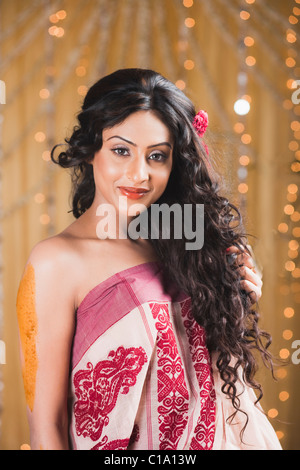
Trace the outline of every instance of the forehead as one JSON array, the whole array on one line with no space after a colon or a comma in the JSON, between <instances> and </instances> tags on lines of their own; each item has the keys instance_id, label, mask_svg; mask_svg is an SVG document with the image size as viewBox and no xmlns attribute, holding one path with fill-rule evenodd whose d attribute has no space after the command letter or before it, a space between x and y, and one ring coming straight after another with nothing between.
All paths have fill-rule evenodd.
<instances>
[{"instance_id":1,"label":"forehead","mask_svg":"<svg viewBox=\"0 0 300 470\"><path fill-rule=\"evenodd\" d=\"M154 143L153 141L162 142L166 141L172 143L172 137L169 129L157 115L152 111L138 111L129 116L121 123L109 128L103 129L103 139L104 141L113 136L116 135L127 138L127 139L137 143L145 144L145 140Z\"/></svg>"}]
</instances>

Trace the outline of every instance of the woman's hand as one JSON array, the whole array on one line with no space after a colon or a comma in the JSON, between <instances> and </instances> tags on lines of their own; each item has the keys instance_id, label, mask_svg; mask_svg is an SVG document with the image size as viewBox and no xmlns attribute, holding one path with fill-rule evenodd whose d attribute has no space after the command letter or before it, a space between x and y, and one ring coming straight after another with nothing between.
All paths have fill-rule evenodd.
<instances>
[{"instance_id":1,"label":"woman's hand","mask_svg":"<svg viewBox=\"0 0 300 470\"><path fill-rule=\"evenodd\" d=\"M240 282L241 288L247 292L252 303L253 304L258 301L261 297L262 293L262 276L254 262L254 260L252 256L245 252L241 252L237 247L233 245L226 250L226 254L229 255L236 254L237 261L236 262L239 266L238 270L242 278ZM250 245L247 246L251 254L252 253L252 249Z\"/></svg>"}]
</instances>

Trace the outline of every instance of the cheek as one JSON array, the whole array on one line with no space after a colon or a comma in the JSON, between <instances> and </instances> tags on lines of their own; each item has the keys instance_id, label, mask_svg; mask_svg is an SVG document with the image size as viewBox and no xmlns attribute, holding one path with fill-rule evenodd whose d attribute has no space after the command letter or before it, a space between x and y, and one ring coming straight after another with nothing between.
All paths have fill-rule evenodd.
<instances>
[{"instance_id":1,"label":"cheek","mask_svg":"<svg viewBox=\"0 0 300 470\"><path fill-rule=\"evenodd\" d=\"M27 267L20 284L17 296L17 314L20 334L20 338L23 357L22 369L26 400L27 404L31 411L33 411L35 392L36 376L38 364L36 346L36 340L38 327L35 306L35 275L33 266L30 263Z\"/></svg>"},{"instance_id":2,"label":"cheek","mask_svg":"<svg viewBox=\"0 0 300 470\"><path fill-rule=\"evenodd\" d=\"M115 165L110 161L110 162L103 158L96 162L94 166L94 175L95 181L110 182L115 179L119 178L122 172L119 166Z\"/></svg>"},{"instance_id":3,"label":"cheek","mask_svg":"<svg viewBox=\"0 0 300 470\"><path fill-rule=\"evenodd\" d=\"M160 172L157 176L156 180L157 184L157 187L161 190L165 189L168 183L170 177L171 171L169 168L166 168Z\"/></svg>"}]
</instances>

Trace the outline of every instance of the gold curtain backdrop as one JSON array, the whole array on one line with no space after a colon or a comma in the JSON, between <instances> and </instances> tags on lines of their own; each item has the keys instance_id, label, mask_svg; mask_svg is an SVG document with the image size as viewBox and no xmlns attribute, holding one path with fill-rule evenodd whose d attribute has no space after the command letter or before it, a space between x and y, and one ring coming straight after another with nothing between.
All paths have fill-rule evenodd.
<instances>
[{"instance_id":1,"label":"gold curtain backdrop","mask_svg":"<svg viewBox=\"0 0 300 470\"><path fill-rule=\"evenodd\" d=\"M17 323L15 306L18 287L25 263L33 246L41 240L58 232L74 220L69 212L70 174L51 163L49 153L54 144L63 142L66 135L70 134L87 88L100 77L121 67L147 67L158 71L177 84L193 101L197 109L206 109L210 123L207 139L212 165L220 172L223 194L240 207L257 263L263 271L263 294L259 304L262 326L272 333L272 353L286 360L288 365L276 367L276 383L264 369L258 375L265 389L262 404L285 450L300 449L300 407L298 397L300 385L300 268L299 263L300 219L299 184L300 158L300 92L299 34L300 30L300 0L0 0L0 252L0 450L26 449L29 437L19 356ZM247 115L233 105L241 98L240 104L251 107Z\"/></svg>"}]
</instances>

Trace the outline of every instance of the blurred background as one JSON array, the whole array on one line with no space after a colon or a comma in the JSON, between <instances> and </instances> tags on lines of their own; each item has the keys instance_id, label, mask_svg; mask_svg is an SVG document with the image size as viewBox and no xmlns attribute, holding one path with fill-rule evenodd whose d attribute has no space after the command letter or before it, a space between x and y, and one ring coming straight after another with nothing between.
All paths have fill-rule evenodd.
<instances>
[{"instance_id":1,"label":"blurred background","mask_svg":"<svg viewBox=\"0 0 300 470\"><path fill-rule=\"evenodd\" d=\"M60 231L74 220L69 212L70 174L50 163L50 149L57 143L62 143L76 123L76 116L88 87L102 76L122 67L143 67L155 69L171 80L191 98L197 108L208 111L210 124L206 139L210 152L211 162L221 175L222 193L240 208L257 263L263 273L263 295L259 303L262 324L273 336L272 352L289 363L276 368L277 382L264 370L258 373L265 389L262 404L285 450L300 449L300 407L298 398L300 386L300 277L299 254L300 230L299 175L300 167L300 49L299 45L300 0L0 0L0 299L0 450L26 449L29 439L18 347L18 335L15 306L18 287L29 252L37 242Z\"/></svg>"}]
</instances>

